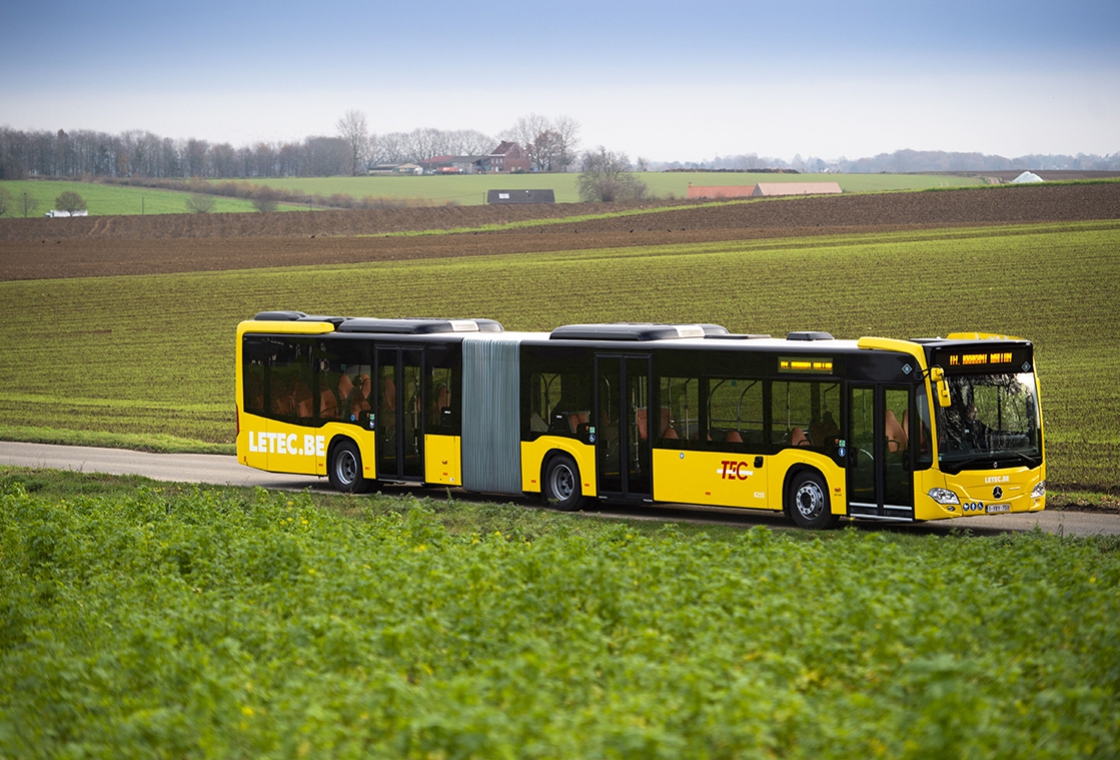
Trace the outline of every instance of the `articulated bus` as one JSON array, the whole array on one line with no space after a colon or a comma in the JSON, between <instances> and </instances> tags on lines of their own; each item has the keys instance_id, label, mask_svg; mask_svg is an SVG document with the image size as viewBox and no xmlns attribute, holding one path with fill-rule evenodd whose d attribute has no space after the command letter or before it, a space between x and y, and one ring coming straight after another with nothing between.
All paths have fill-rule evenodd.
<instances>
[{"instance_id":1,"label":"articulated bus","mask_svg":"<svg viewBox=\"0 0 1120 760\"><path fill-rule=\"evenodd\" d=\"M790 332L785 338L731 333L720 325L581 324L558 327L550 333L507 332L493 320L351 318L265 311L237 326L237 449L239 462L262 470L327 477L336 490L361 493L385 482L450 487L494 495L539 495L559 509L577 510L593 499L608 503L669 503L781 511L803 528L831 528L839 518L907 522L997 513L1034 512L1045 508L1043 428L1032 344L1027 340L978 332L911 341L872 337L841 341L824 332Z\"/></svg>"}]
</instances>

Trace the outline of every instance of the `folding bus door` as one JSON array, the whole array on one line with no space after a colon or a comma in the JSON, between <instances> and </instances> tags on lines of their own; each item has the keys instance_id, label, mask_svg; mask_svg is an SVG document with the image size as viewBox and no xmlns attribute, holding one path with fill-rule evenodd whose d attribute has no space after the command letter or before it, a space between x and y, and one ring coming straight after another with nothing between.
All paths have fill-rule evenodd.
<instances>
[{"instance_id":1,"label":"folding bus door","mask_svg":"<svg viewBox=\"0 0 1120 760\"><path fill-rule=\"evenodd\" d=\"M907 520L913 519L913 456L903 423L911 406L911 388L904 386L865 385L853 384L849 388L847 455L848 497L849 514L854 517Z\"/></svg>"},{"instance_id":2,"label":"folding bus door","mask_svg":"<svg viewBox=\"0 0 1120 760\"><path fill-rule=\"evenodd\" d=\"M423 445L423 397L422 350L405 348L379 346L377 351L376 459L377 480L422 481L424 472Z\"/></svg>"},{"instance_id":3,"label":"folding bus door","mask_svg":"<svg viewBox=\"0 0 1120 760\"><path fill-rule=\"evenodd\" d=\"M598 476L598 491L601 498L618 498L636 501L652 500L652 459L647 415L650 386L651 360L649 356L597 355L596 360L596 395L594 429Z\"/></svg>"}]
</instances>

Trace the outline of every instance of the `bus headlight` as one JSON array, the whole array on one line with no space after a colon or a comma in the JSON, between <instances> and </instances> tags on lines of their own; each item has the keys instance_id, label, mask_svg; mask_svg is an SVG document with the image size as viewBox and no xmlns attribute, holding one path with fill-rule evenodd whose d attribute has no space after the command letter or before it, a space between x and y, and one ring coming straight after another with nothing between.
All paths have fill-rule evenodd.
<instances>
[{"instance_id":1,"label":"bus headlight","mask_svg":"<svg viewBox=\"0 0 1120 760\"><path fill-rule=\"evenodd\" d=\"M938 503L944 505L959 505L960 501L956 494L950 490L942 488L933 488L927 493L931 498Z\"/></svg>"},{"instance_id":2,"label":"bus headlight","mask_svg":"<svg viewBox=\"0 0 1120 760\"><path fill-rule=\"evenodd\" d=\"M1032 498L1040 498L1044 496L1046 492L1046 481L1042 479L1033 489L1031 495Z\"/></svg>"}]
</instances>

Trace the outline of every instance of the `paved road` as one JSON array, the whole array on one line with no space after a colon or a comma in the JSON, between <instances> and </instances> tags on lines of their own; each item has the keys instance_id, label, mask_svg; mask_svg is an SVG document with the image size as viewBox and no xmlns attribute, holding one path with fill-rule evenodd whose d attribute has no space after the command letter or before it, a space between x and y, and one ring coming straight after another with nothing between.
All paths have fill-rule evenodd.
<instances>
[{"instance_id":1,"label":"paved road","mask_svg":"<svg viewBox=\"0 0 1120 760\"><path fill-rule=\"evenodd\" d=\"M326 479L266 473L239 465L233 456L178 454L156 454L117 449L4 442L0 441L0 465L45 468L114 474L135 474L162 481L241 486L259 486L270 489L331 491ZM1049 510L1042 513L968 518L904 526L903 530L939 534L966 528L979 536L1033 530L1036 525L1046 532L1073 535L1120 534L1120 515ZM680 509L670 506L652 507L615 507L605 504L600 514L635 519L653 519L742 526L765 525L775 528L791 527L790 523L774 513L756 511L701 508ZM860 523L868 529L884 529L885 526ZM437 497L445 491L433 489L426 492ZM540 502L514 499L535 505ZM410 489L392 489L403 493ZM888 526L894 531L900 526Z\"/></svg>"}]
</instances>

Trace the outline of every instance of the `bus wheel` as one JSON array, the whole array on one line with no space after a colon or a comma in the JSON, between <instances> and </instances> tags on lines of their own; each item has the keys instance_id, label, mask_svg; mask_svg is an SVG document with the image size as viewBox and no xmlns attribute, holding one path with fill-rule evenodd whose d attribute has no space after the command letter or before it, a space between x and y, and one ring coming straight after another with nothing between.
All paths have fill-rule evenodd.
<instances>
[{"instance_id":1,"label":"bus wheel","mask_svg":"<svg viewBox=\"0 0 1120 760\"><path fill-rule=\"evenodd\" d=\"M834 527L840 517L831 513L830 502L826 483L819 474L809 471L803 471L794 476L789 487L787 510L793 521L800 527L808 529L826 529Z\"/></svg>"},{"instance_id":2,"label":"bus wheel","mask_svg":"<svg viewBox=\"0 0 1120 760\"><path fill-rule=\"evenodd\" d=\"M372 482L362 476L362 465L360 452L355 444L349 441L342 441L334 447L329 465L329 479L332 487L338 491L346 493L363 493L371 489Z\"/></svg>"},{"instance_id":3,"label":"bus wheel","mask_svg":"<svg viewBox=\"0 0 1120 760\"><path fill-rule=\"evenodd\" d=\"M581 491L581 484L579 470L574 460L566 454L560 454L553 457L547 465L544 479L545 497L549 504L562 511L573 511L579 509L585 501Z\"/></svg>"}]
</instances>

